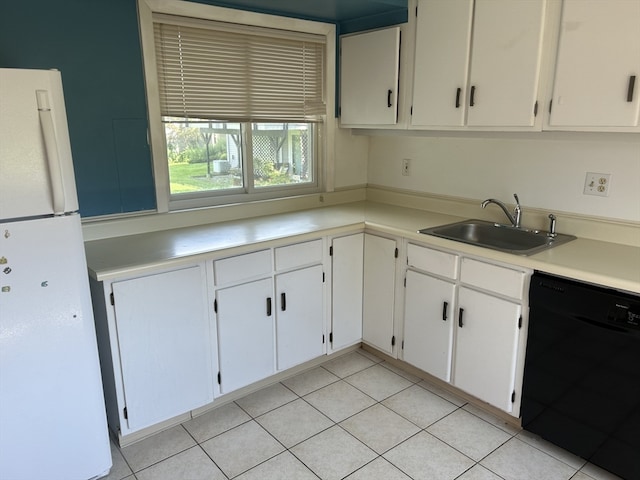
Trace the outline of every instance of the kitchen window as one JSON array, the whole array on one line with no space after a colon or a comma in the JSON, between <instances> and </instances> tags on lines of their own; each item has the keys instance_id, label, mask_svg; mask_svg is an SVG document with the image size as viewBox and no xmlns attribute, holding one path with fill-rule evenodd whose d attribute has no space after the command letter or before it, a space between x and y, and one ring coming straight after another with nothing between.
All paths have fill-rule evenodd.
<instances>
[{"instance_id":1,"label":"kitchen window","mask_svg":"<svg viewBox=\"0 0 640 480\"><path fill-rule=\"evenodd\" d=\"M333 126L333 89L327 79L334 75L335 26L331 25L178 1L138 0L147 89L151 144L159 212L163 211L286 197L324 191L324 172L331 162L325 144L328 125Z\"/></svg>"}]
</instances>

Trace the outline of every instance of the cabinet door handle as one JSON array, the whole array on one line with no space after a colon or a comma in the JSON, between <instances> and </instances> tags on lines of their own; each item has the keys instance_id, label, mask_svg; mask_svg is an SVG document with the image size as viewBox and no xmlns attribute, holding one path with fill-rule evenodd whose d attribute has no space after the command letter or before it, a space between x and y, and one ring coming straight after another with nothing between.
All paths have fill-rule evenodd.
<instances>
[{"instance_id":1,"label":"cabinet door handle","mask_svg":"<svg viewBox=\"0 0 640 480\"><path fill-rule=\"evenodd\" d=\"M393 91L390 89L388 90L387 99L387 105L390 109L392 106L392 95Z\"/></svg>"},{"instance_id":2,"label":"cabinet door handle","mask_svg":"<svg viewBox=\"0 0 640 480\"><path fill-rule=\"evenodd\" d=\"M286 310L286 293L284 292L282 293L281 294L281 310L284 311Z\"/></svg>"},{"instance_id":3,"label":"cabinet door handle","mask_svg":"<svg viewBox=\"0 0 640 480\"><path fill-rule=\"evenodd\" d=\"M459 86L456 91L456 96L455 105L455 109L460 108L460 102L461 90L462 90Z\"/></svg>"},{"instance_id":4,"label":"cabinet door handle","mask_svg":"<svg viewBox=\"0 0 640 480\"><path fill-rule=\"evenodd\" d=\"M634 91L635 87L636 76L634 75L633 75L629 77L628 89L627 94L627 102L633 102Z\"/></svg>"},{"instance_id":5,"label":"cabinet door handle","mask_svg":"<svg viewBox=\"0 0 640 480\"><path fill-rule=\"evenodd\" d=\"M445 301L443 304L442 319L444 321L448 320L447 319L447 316L448 302Z\"/></svg>"},{"instance_id":6,"label":"cabinet door handle","mask_svg":"<svg viewBox=\"0 0 640 480\"><path fill-rule=\"evenodd\" d=\"M271 297L268 297L266 300L266 304L267 316L271 316L272 314L272 301Z\"/></svg>"},{"instance_id":7,"label":"cabinet door handle","mask_svg":"<svg viewBox=\"0 0 640 480\"><path fill-rule=\"evenodd\" d=\"M459 327L463 327L463 314L464 310L465 309L461 308L459 310L459 316L458 321Z\"/></svg>"},{"instance_id":8,"label":"cabinet door handle","mask_svg":"<svg viewBox=\"0 0 640 480\"><path fill-rule=\"evenodd\" d=\"M476 87L474 86L472 86L470 92L470 101L469 105L472 107L474 106L475 102L475 91Z\"/></svg>"}]
</instances>

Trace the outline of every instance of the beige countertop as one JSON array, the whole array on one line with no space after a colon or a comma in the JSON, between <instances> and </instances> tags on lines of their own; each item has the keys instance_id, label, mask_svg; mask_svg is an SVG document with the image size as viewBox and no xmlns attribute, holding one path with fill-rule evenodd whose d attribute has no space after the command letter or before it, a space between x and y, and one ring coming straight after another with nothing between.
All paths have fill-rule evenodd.
<instances>
[{"instance_id":1,"label":"beige countertop","mask_svg":"<svg viewBox=\"0 0 640 480\"><path fill-rule=\"evenodd\" d=\"M332 235L355 229L365 228L403 237L420 243L488 259L628 291L640 293L640 248L626 245L580 238L566 244L526 257L501 252L417 233L419 229L460 221L466 218L420 210L370 202L358 202L335 206L214 224L196 226L85 242L87 261L91 276L100 281L133 276L161 267L168 267L205 259L242 253L290 240L296 241L319 235Z\"/></svg>"}]
</instances>

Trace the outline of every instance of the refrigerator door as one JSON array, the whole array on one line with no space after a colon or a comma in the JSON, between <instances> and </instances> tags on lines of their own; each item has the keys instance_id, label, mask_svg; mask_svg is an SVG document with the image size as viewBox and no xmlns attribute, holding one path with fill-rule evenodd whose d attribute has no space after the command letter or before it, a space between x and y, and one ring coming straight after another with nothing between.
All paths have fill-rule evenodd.
<instances>
[{"instance_id":1,"label":"refrigerator door","mask_svg":"<svg viewBox=\"0 0 640 480\"><path fill-rule=\"evenodd\" d=\"M107 472L112 466L96 340L79 214L0 224L0 478L16 480L48 479L71 480L86 480Z\"/></svg>"},{"instance_id":2,"label":"refrigerator door","mask_svg":"<svg viewBox=\"0 0 640 480\"><path fill-rule=\"evenodd\" d=\"M0 69L0 221L11 219L57 214L78 211L77 197L60 71L51 70Z\"/></svg>"}]
</instances>

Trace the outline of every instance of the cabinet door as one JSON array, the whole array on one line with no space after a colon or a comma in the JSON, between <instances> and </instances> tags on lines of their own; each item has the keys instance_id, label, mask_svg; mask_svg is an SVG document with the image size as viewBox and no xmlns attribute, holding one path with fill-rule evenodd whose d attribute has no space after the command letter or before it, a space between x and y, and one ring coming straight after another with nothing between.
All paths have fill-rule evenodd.
<instances>
[{"instance_id":1,"label":"cabinet door","mask_svg":"<svg viewBox=\"0 0 640 480\"><path fill-rule=\"evenodd\" d=\"M451 376L453 330L455 310L455 285L451 283L423 274L408 270L406 279L403 360L449 383Z\"/></svg>"},{"instance_id":2,"label":"cabinet door","mask_svg":"<svg viewBox=\"0 0 640 480\"><path fill-rule=\"evenodd\" d=\"M341 37L340 110L341 124L378 125L394 125L397 121L400 42L400 27L394 27L365 33Z\"/></svg>"},{"instance_id":3,"label":"cabinet door","mask_svg":"<svg viewBox=\"0 0 640 480\"><path fill-rule=\"evenodd\" d=\"M276 299L277 311L276 330L277 364L278 370L283 370L317 357L324 353L323 338L323 310L324 306L323 295L323 270L321 265L282 274L276 276Z\"/></svg>"},{"instance_id":4,"label":"cabinet door","mask_svg":"<svg viewBox=\"0 0 640 480\"><path fill-rule=\"evenodd\" d=\"M635 126L639 125L640 99L640 2L629 0L565 0L563 4L562 19L550 121L551 126ZM636 80L632 89L632 76Z\"/></svg>"},{"instance_id":5,"label":"cabinet door","mask_svg":"<svg viewBox=\"0 0 640 480\"><path fill-rule=\"evenodd\" d=\"M507 412L511 412L513 408L512 395L515 390L515 373L521 306L501 299L466 288L461 287L459 291L456 344L453 383L457 387Z\"/></svg>"},{"instance_id":6,"label":"cabinet door","mask_svg":"<svg viewBox=\"0 0 640 480\"><path fill-rule=\"evenodd\" d=\"M414 86L411 123L417 126L463 126L465 119L471 26L473 14L473 0L421 0L418 5L414 75Z\"/></svg>"},{"instance_id":7,"label":"cabinet door","mask_svg":"<svg viewBox=\"0 0 640 480\"><path fill-rule=\"evenodd\" d=\"M396 241L368 234L364 235L364 284L363 307L363 341L387 353L392 355L395 342L394 333L394 302L396 278L395 274L396 264Z\"/></svg>"},{"instance_id":8,"label":"cabinet door","mask_svg":"<svg viewBox=\"0 0 640 480\"><path fill-rule=\"evenodd\" d=\"M362 338L363 272L363 232L352 235L332 239L332 314L331 341L332 351L360 342Z\"/></svg>"},{"instance_id":9,"label":"cabinet door","mask_svg":"<svg viewBox=\"0 0 640 480\"><path fill-rule=\"evenodd\" d=\"M534 108L537 96L541 54L542 36L545 13L545 0L514 1L510 0L475 0L474 31L472 42L472 54L470 70L468 113L467 124L471 126L533 126L535 121Z\"/></svg>"},{"instance_id":10,"label":"cabinet door","mask_svg":"<svg viewBox=\"0 0 640 480\"><path fill-rule=\"evenodd\" d=\"M112 287L127 414L127 427L132 431L163 421L213 401L212 343L209 318L207 312L205 281L200 265L189 268L113 283Z\"/></svg>"},{"instance_id":11,"label":"cabinet door","mask_svg":"<svg viewBox=\"0 0 640 480\"><path fill-rule=\"evenodd\" d=\"M221 393L226 393L255 382L275 373L274 356L274 323L275 307L272 297L272 279L265 279L219 290L216 298L217 308L220 376Z\"/></svg>"}]
</instances>

